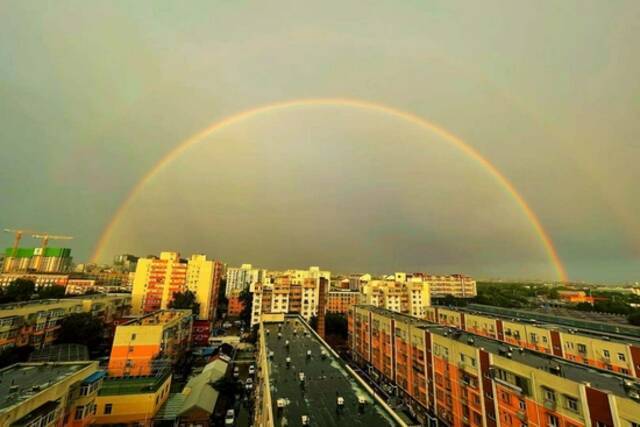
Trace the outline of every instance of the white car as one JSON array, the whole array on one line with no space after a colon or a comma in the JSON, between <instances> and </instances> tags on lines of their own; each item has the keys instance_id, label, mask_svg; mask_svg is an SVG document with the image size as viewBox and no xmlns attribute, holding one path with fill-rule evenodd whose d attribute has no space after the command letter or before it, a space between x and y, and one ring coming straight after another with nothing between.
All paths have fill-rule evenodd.
<instances>
[{"instance_id":1,"label":"white car","mask_svg":"<svg viewBox=\"0 0 640 427\"><path fill-rule=\"evenodd\" d=\"M251 378L247 378L245 385L245 387L247 390L251 390L253 387L253 380Z\"/></svg>"},{"instance_id":2,"label":"white car","mask_svg":"<svg viewBox=\"0 0 640 427\"><path fill-rule=\"evenodd\" d=\"M255 374L256 370L254 365L250 365L250 366L248 371L249 375L253 375Z\"/></svg>"},{"instance_id":3,"label":"white car","mask_svg":"<svg viewBox=\"0 0 640 427\"><path fill-rule=\"evenodd\" d=\"M235 418L235 413L234 409L228 409L225 416L225 424L226 426L230 426L234 424Z\"/></svg>"},{"instance_id":4,"label":"white car","mask_svg":"<svg viewBox=\"0 0 640 427\"><path fill-rule=\"evenodd\" d=\"M239 376L239 367L237 366L235 366L233 372L233 376L234 378L238 378Z\"/></svg>"}]
</instances>

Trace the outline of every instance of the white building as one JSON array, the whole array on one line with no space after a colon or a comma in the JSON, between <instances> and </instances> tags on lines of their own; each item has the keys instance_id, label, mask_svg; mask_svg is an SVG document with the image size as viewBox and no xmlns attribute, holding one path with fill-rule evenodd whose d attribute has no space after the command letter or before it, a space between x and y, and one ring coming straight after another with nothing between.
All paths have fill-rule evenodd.
<instances>
[{"instance_id":1,"label":"white building","mask_svg":"<svg viewBox=\"0 0 640 427\"><path fill-rule=\"evenodd\" d=\"M249 289L252 284L259 283L265 283L266 273L265 269L252 268L254 267L250 264L242 264L241 268L228 268L226 275L226 287L225 294L228 298L235 290L240 292L246 289Z\"/></svg>"}]
</instances>

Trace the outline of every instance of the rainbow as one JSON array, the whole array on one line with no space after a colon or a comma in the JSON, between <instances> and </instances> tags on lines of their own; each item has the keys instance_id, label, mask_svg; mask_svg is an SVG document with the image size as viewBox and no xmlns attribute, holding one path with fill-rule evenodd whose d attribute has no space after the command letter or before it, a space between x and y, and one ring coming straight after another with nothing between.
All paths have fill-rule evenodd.
<instances>
[{"instance_id":1,"label":"rainbow","mask_svg":"<svg viewBox=\"0 0 640 427\"><path fill-rule=\"evenodd\" d=\"M518 205L526 216L544 247L557 273L559 281L568 281L566 270L549 235L532 209L510 181L487 159L480 154L477 150L452 133L412 113L404 111L385 105L369 101L347 98L310 98L291 100L273 103L257 107L225 117L183 141L166 155L147 172L130 191L103 231L97 243L91 261L96 262L110 238L118 222L134 199L158 172L162 170L194 145L198 144L211 135L225 128L252 118L259 115L290 109L313 106L324 106L343 107L385 114L402 120L417 126L440 137L451 144L481 165L502 187Z\"/></svg>"}]
</instances>

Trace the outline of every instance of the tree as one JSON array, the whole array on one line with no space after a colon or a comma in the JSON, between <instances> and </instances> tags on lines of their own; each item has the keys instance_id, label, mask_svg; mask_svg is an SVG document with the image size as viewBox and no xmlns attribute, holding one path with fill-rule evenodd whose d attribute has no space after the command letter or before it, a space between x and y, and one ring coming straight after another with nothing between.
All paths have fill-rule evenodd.
<instances>
[{"instance_id":1,"label":"tree","mask_svg":"<svg viewBox=\"0 0 640 427\"><path fill-rule=\"evenodd\" d=\"M240 319L244 321L247 326L250 323L251 319L252 306L253 300L253 295L248 289L244 289L239 295L239 299L243 304L243 309L240 315Z\"/></svg>"},{"instance_id":2,"label":"tree","mask_svg":"<svg viewBox=\"0 0 640 427\"><path fill-rule=\"evenodd\" d=\"M587 302L583 302L576 304L574 307L575 310L584 311L593 311L594 309L593 305Z\"/></svg>"},{"instance_id":3,"label":"tree","mask_svg":"<svg viewBox=\"0 0 640 427\"><path fill-rule=\"evenodd\" d=\"M169 304L169 308L180 309L191 309L193 314L198 314L200 309L200 304L196 300L195 294L192 291L188 290L184 292L173 292L173 300Z\"/></svg>"},{"instance_id":4,"label":"tree","mask_svg":"<svg viewBox=\"0 0 640 427\"><path fill-rule=\"evenodd\" d=\"M65 297L65 286L54 285L53 286L41 287L38 292L38 299L57 299Z\"/></svg>"},{"instance_id":5,"label":"tree","mask_svg":"<svg viewBox=\"0 0 640 427\"><path fill-rule=\"evenodd\" d=\"M87 346L90 352L98 352L104 344L104 332L105 328L104 323L101 319L94 317L89 313L74 313L62 319L56 342L60 344L69 343L83 344Z\"/></svg>"},{"instance_id":6,"label":"tree","mask_svg":"<svg viewBox=\"0 0 640 427\"><path fill-rule=\"evenodd\" d=\"M28 360L29 356L34 349L32 346L28 345L27 346L15 347L11 347L4 350L0 352L0 369L13 364L24 362Z\"/></svg>"},{"instance_id":7,"label":"tree","mask_svg":"<svg viewBox=\"0 0 640 427\"><path fill-rule=\"evenodd\" d=\"M627 319L629 323L636 326L640 326L640 310L637 310L632 313L628 315Z\"/></svg>"},{"instance_id":8,"label":"tree","mask_svg":"<svg viewBox=\"0 0 640 427\"><path fill-rule=\"evenodd\" d=\"M347 317L341 314L337 313L326 313L325 318L325 331L327 335L336 335L346 340L348 337L348 324Z\"/></svg>"},{"instance_id":9,"label":"tree","mask_svg":"<svg viewBox=\"0 0 640 427\"><path fill-rule=\"evenodd\" d=\"M467 305L467 301L465 299L461 298L457 298L450 294L448 294L443 298L438 301L440 305L462 307Z\"/></svg>"},{"instance_id":10,"label":"tree","mask_svg":"<svg viewBox=\"0 0 640 427\"><path fill-rule=\"evenodd\" d=\"M19 278L15 280L7 286L2 293L0 299L4 302L13 302L26 301L30 300L35 290L35 283L31 280Z\"/></svg>"}]
</instances>

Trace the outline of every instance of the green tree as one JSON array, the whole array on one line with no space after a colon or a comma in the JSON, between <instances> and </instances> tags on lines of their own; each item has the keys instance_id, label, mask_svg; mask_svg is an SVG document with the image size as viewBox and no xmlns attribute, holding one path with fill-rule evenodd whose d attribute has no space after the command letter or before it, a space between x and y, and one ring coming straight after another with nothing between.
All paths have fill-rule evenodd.
<instances>
[{"instance_id":1,"label":"green tree","mask_svg":"<svg viewBox=\"0 0 640 427\"><path fill-rule=\"evenodd\" d=\"M65 297L65 286L54 285L53 286L41 287L38 291L38 299L57 299Z\"/></svg>"},{"instance_id":2,"label":"green tree","mask_svg":"<svg viewBox=\"0 0 640 427\"><path fill-rule=\"evenodd\" d=\"M337 313L326 313L325 318L325 331L327 335L336 335L344 339L348 339L348 322L347 317L341 314Z\"/></svg>"},{"instance_id":3,"label":"green tree","mask_svg":"<svg viewBox=\"0 0 640 427\"><path fill-rule=\"evenodd\" d=\"M1 298L2 302L14 302L25 301L30 300L35 290L35 284L32 280L19 278L15 280L7 286L2 293Z\"/></svg>"},{"instance_id":4,"label":"green tree","mask_svg":"<svg viewBox=\"0 0 640 427\"><path fill-rule=\"evenodd\" d=\"M200 309L200 304L196 300L196 296L192 291L188 290L184 292L173 292L173 300L169 304L169 308L180 309L191 309L193 314L198 314Z\"/></svg>"},{"instance_id":5,"label":"green tree","mask_svg":"<svg viewBox=\"0 0 640 427\"><path fill-rule=\"evenodd\" d=\"M593 311L594 309L593 305L587 302L583 302L576 304L574 307L574 309L581 311Z\"/></svg>"},{"instance_id":6,"label":"green tree","mask_svg":"<svg viewBox=\"0 0 640 427\"><path fill-rule=\"evenodd\" d=\"M628 315L627 319L629 323L636 326L640 326L640 310L637 310L632 313Z\"/></svg>"},{"instance_id":7,"label":"green tree","mask_svg":"<svg viewBox=\"0 0 640 427\"><path fill-rule=\"evenodd\" d=\"M14 347L8 348L0 352L0 369L13 364L24 362L28 360L29 356L34 349L32 346L26 345L28 346Z\"/></svg>"},{"instance_id":8,"label":"green tree","mask_svg":"<svg viewBox=\"0 0 640 427\"><path fill-rule=\"evenodd\" d=\"M102 349L106 344L104 338L104 334L105 328L104 323L101 319L94 317L89 313L74 313L62 319L56 342L60 344L69 343L83 344L87 346L90 352L95 353Z\"/></svg>"},{"instance_id":9,"label":"green tree","mask_svg":"<svg viewBox=\"0 0 640 427\"><path fill-rule=\"evenodd\" d=\"M461 298L457 298L450 294L447 294L444 298L438 299L437 302L441 305L452 306L463 307L467 305L467 301L465 299Z\"/></svg>"}]
</instances>

